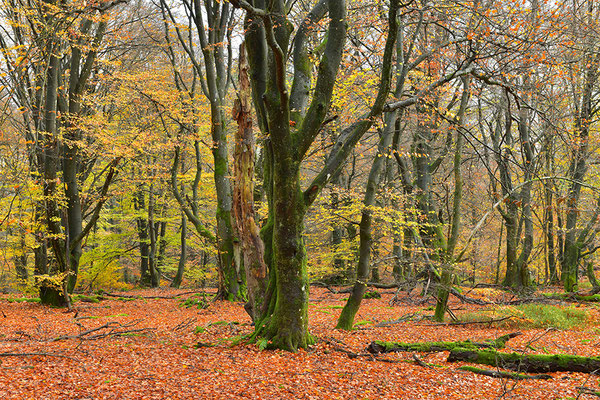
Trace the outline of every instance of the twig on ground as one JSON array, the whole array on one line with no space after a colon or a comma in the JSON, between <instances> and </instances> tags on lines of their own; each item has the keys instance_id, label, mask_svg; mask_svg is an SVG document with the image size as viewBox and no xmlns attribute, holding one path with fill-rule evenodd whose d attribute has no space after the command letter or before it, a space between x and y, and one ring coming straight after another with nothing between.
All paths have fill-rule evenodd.
<instances>
[{"instance_id":1,"label":"twig on ground","mask_svg":"<svg viewBox=\"0 0 600 400\"><path fill-rule=\"evenodd\" d=\"M4 353L0 353L0 357L16 357L37 356L44 356L71 359L71 360L80 361L75 358L68 356L60 354L51 353L43 352L31 352L17 353L8 352Z\"/></svg>"},{"instance_id":2,"label":"twig on ground","mask_svg":"<svg viewBox=\"0 0 600 400\"><path fill-rule=\"evenodd\" d=\"M372 361L377 359L371 354L365 352L361 353L357 353L346 349L338 344L346 345L344 343L334 338L330 339L326 338L321 339L326 343L333 347L334 350L341 352L348 355L348 357L352 359L360 357L368 357Z\"/></svg>"},{"instance_id":3,"label":"twig on ground","mask_svg":"<svg viewBox=\"0 0 600 400\"><path fill-rule=\"evenodd\" d=\"M126 329L138 325L139 320L126 324L120 324L116 322L109 322L101 326L84 331L76 335L64 335L50 340L51 342L70 339L91 340L97 340L112 336L121 336L131 334L140 334L144 332L148 332L153 330L156 328L146 328ZM94 335L89 335L95 332L101 332ZM103 332L99 331L107 330Z\"/></svg>"},{"instance_id":4,"label":"twig on ground","mask_svg":"<svg viewBox=\"0 0 600 400\"><path fill-rule=\"evenodd\" d=\"M508 319L513 318L512 314L511 316L507 316L502 318L486 320L487 321L465 321L463 322L459 321L444 323L421 324L417 324L417 325L426 326L455 326L475 324L489 324L503 321Z\"/></svg>"},{"instance_id":5,"label":"twig on ground","mask_svg":"<svg viewBox=\"0 0 600 400\"><path fill-rule=\"evenodd\" d=\"M415 354L413 354L412 357L413 359L419 366L427 368L433 369L433 367L429 365L424 362Z\"/></svg>"},{"instance_id":6,"label":"twig on ground","mask_svg":"<svg viewBox=\"0 0 600 400\"><path fill-rule=\"evenodd\" d=\"M580 398L580 396L584 394L593 396L600 397L600 391L596 390L595 389L583 386L579 387L576 387L579 393L576 399L576 400Z\"/></svg>"},{"instance_id":7,"label":"twig on ground","mask_svg":"<svg viewBox=\"0 0 600 400\"><path fill-rule=\"evenodd\" d=\"M196 318L190 318L183 321L171 329L176 332L177 331L186 329L188 327L196 321Z\"/></svg>"},{"instance_id":8,"label":"twig on ground","mask_svg":"<svg viewBox=\"0 0 600 400\"><path fill-rule=\"evenodd\" d=\"M375 327L384 327L401 323L406 321L411 320L416 316L419 314L416 312L414 313L409 313L402 316L395 320L389 321L383 321L375 325Z\"/></svg>"}]
</instances>

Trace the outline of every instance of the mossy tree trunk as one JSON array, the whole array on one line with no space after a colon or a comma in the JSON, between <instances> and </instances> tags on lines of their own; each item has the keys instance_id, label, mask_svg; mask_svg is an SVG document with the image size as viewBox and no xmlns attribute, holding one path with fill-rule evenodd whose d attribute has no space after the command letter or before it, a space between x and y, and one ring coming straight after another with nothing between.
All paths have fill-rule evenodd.
<instances>
[{"instance_id":1,"label":"mossy tree trunk","mask_svg":"<svg viewBox=\"0 0 600 400\"><path fill-rule=\"evenodd\" d=\"M595 275L594 267L594 263L591 261L586 261L586 274L591 285L592 285L593 291L595 293L599 293L600 291L600 284L597 279Z\"/></svg>"},{"instance_id":2,"label":"mossy tree trunk","mask_svg":"<svg viewBox=\"0 0 600 400\"><path fill-rule=\"evenodd\" d=\"M461 361L493 366L501 368L505 368L522 372L549 372L566 371L590 373L600 369L600 357L589 357L561 354L535 354L503 353L491 350L454 349L449 353L448 362L452 362Z\"/></svg>"},{"instance_id":3,"label":"mossy tree trunk","mask_svg":"<svg viewBox=\"0 0 600 400\"><path fill-rule=\"evenodd\" d=\"M295 351L299 348L305 348L314 341L308 331L308 317L307 313L309 286L306 264L306 253L302 236L306 209L323 186L317 185L303 192L300 185L300 165L315 138L326 115L330 102L345 37L345 1L319 1L302 24L296 35L294 59L294 80L290 94L285 83L286 63L291 31L283 1L273 0L267 4L257 1L247 8L246 26L247 30L246 42L251 70L250 77L260 128L270 136L265 146L265 162L264 166L265 188L269 205L268 221L262 231L265 248L265 259L270 268L269 281L262 316L256 326L255 336L269 340L269 347ZM328 12L330 17L327 43L320 63L319 74L311 104L308 105L312 69L308 55L308 36L316 23ZM296 129L292 131L289 120L294 120Z\"/></svg>"},{"instance_id":4,"label":"mossy tree trunk","mask_svg":"<svg viewBox=\"0 0 600 400\"><path fill-rule=\"evenodd\" d=\"M441 266L442 270L441 277L440 286L438 290L436 305L434 316L435 321L442 322L447 309L448 300L454 274L453 275L454 254L460 233L461 223L461 207L463 190L462 163L462 155L464 144L463 132L460 130L463 126L470 96L470 77L463 77L463 91L461 99L460 108L457 115L456 124L456 129L453 170L454 182L453 202L449 237L446 246L443 250L442 256L444 261Z\"/></svg>"},{"instance_id":5,"label":"mossy tree trunk","mask_svg":"<svg viewBox=\"0 0 600 400\"><path fill-rule=\"evenodd\" d=\"M577 230L577 223L580 212L578 208L580 199L583 180L587 170L586 160L589 152L589 139L590 123L594 116L592 102L593 90L598 77L597 71L599 62L598 58L587 54L588 62L581 101L576 108L579 112L575 119L576 145L573 145L573 155L569 170L569 175L572 180L568 191L563 254L561 260L561 278L566 292L577 291L578 269L581 251L583 245L582 241L578 240L581 236Z\"/></svg>"},{"instance_id":6,"label":"mossy tree trunk","mask_svg":"<svg viewBox=\"0 0 600 400\"><path fill-rule=\"evenodd\" d=\"M302 237L304 216L307 208L313 203L323 188L338 171L358 141L373 124L376 116L383 111L390 87L390 64L394 50L396 29L390 30L386 44L384 68L378 94L370 111L340 132L323 168L303 191L299 177L302 162L318 134L327 115L346 37L346 1L336 0L319 0L296 31L292 57L294 78L289 91L286 82L287 63L291 31L284 0L241 2L232 0L233 5L246 9L246 42L251 70L250 77L259 124L269 139L265 145L265 190L269 199L269 219L262 231L265 244L265 258L270 269L264 314L256 328L255 336L265 338L271 347L294 351L311 343L312 339L307 330L308 281L306 271L306 256ZM316 70L319 76L312 78L313 68L311 63L309 38L315 26L327 13L329 18L326 39ZM392 9L397 10L398 2L392 1Z\"/></svg>"}]
</instances>

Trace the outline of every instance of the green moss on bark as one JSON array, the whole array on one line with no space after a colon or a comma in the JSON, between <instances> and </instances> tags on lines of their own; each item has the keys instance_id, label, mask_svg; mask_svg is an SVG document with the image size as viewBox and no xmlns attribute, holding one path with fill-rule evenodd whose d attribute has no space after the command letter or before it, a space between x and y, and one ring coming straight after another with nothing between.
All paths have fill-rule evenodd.
<instances>
[{"instance_id":1,"label":"green moss on bark","mask_svg":"<svg viewBox=\"0 0 600 400\"><path fill-rule=\"evenodd\" d=\"M448 358L448 362L463 361L521 371L522 372L547 372L568 371L590 373L600 369L600 357L587 357L563 354L548 355L544 354L531 354L527 355L516 353L503 353L493 350L477 350L465 348L457 348L452 350Z\"/></svg>"}]
</instances>

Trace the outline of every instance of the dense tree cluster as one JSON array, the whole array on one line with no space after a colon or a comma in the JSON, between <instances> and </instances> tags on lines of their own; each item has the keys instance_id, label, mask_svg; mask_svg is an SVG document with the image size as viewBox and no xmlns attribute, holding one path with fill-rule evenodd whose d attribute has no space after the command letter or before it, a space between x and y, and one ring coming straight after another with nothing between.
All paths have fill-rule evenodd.
<instances>
[{"instance_id":1,"label":"dense tree cluster","mask_svg":"<svg viewBox=\"0 0 600 400\"><path fill-rule=\"evenodd\" d=\"M268 0L1 0L0 15L0 220L0 285L38 291L44 303L68 306L72 291L133 285L217 285L219 298L244 302L256 325L255 337L275 348L294 350L311 345L307 313L309 282L354 285L337 327L350 330L369 282L418 285L437 299L436 318L442 321L453 285L462 282L495 283L521 290L535 284L563 284L565 292L577 291L580 275L586 275L595 291L600 289L594 274L600 200L597 178L597 123L600 62L599 5L590 0L531 1Z\"/></svg>"}]
</instances>

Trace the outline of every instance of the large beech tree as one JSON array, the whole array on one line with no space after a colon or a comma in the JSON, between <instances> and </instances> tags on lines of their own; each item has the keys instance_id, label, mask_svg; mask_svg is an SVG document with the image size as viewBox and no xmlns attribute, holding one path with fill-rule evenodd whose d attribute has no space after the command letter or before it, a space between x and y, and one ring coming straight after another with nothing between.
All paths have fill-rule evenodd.
<instances>
[{"instance_id":1,"label":"large beech tree","mask_svg":"<svg viewBox=\"0 0 600 400\"><path fill-rule=\"evenodd\" d=\"M266 260L270 268L270 276L262 316L256 326L255 336L268 340L269 347L295 351L299 348L305 348L313 342L308 330L307 306L309 289L306 265L306 254L302 236L304 219L307 209L330 179L335 174L358 141L374 123L377 116L383 112L390 87L392 58L397 29L396 24L397 1L391 1L389 27L378 94L369 112L341 131L323 169L304 190L300 183L301 165L327 117L337 73L341 63L346 36L346 2L342 0L319 0L307 15L292 38L292 25L287 17L289 4L282 0L258 0L250 1L231 1L246 10L246 43L251 72L250 77L260 128L266 136L264 176L269 209L268 220L262 231ZM314 78L309 37L313 36L315 25L327 17L328 21L325 43ZM294 72L291 87L286 83L289 68ZM292 66L286 65L290 55Z\"/></svg>"}]
</instances>

